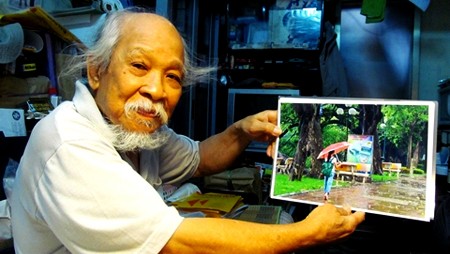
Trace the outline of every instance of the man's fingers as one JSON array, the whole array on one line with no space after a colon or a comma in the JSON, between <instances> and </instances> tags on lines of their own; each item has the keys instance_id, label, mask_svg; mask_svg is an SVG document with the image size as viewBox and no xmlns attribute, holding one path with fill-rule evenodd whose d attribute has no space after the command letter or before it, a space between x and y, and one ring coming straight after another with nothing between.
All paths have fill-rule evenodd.
<instances>
[{"instance_id":1,"label":"man's fingers","mask_svg":"<svg viewBox=\"0 0 450 254\"><path fill-rule=\"evenodd\" d=\"M348 204L344 204L342 208L343 208L346 214L344 215L348 215L351 214L352 211L351 208Z\"/></svg>"},{"instance_id":2,"label":"man's fingers","mask_svg":"<svg viewBox=\"0 0 450 254\"><path fill-rule=\"evenodd\" d=\"M343 207L339 207L337 208L338 212L342 215L345 215L346 216L351 214L352 212L352 210L350 206L345 204L346 205L341 206Z\"/></svg>"}]
</instances>

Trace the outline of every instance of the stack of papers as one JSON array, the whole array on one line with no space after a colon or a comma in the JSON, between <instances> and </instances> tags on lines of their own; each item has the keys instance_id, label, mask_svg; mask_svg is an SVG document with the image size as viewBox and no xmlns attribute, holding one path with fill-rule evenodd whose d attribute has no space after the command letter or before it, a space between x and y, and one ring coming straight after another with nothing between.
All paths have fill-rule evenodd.
<instances>
[{"instance_id":1,"label":"stack of papers","mask_svg":"<svg viewBox=\"0 0 450 254\"><path fill-rule=\"evenodd\" d=\"M199 193L195 193L185 198L171 203L175 207L181 212L185 213L188 212L200 212L204 213L206 217L222 217L227 214L244 205L242 197L238 195L215 193L214 192L201 194Z\"/></svg>"}]
</instances>

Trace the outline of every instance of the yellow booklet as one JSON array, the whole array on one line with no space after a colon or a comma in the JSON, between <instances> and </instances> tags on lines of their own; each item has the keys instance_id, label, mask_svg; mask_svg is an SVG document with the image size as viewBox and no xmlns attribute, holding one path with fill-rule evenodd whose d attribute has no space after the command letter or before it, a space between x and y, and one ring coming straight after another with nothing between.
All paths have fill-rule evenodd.
<instances>
[{"instance_id":1,"label":"yellow booklet","mask_svg":"<svg viewBox=\"0 0 450 254\"><path fill-rule=\"evenodd\" d=\"M236 205L242 204L242 197L237 195L217 193L206 193L202 194L198 193L194 193L186 198L170 203L178 209L186 210L199 211L216 212L222 214L227 213L233 210Z\"/></svg>"}]
</instances>

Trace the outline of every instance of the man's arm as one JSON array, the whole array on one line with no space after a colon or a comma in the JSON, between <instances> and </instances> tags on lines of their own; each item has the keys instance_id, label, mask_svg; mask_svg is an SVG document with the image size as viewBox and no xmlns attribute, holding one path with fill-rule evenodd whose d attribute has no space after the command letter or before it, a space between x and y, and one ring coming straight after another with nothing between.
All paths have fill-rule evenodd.
<instances>
[{"instance_id":1,"label":"man's arm","mask_svg":"<svg viewBox=\"0 0 450 254\"><path fill-rule=\"evenodd\" d=\"M200 164L195 175L196 176L204 176L220 172L224 170L234 162L236 158L240 155L252 140L263 141L271 143L266 152L268 156L272 156L274 141L281 133L281 129L276 125L277 121L277 112L273 110L268 110L247 117L234 123L222 132L200 142Z\"/></svg>"},{"instance_id":2,"label":"man's arm","mask_svg":"<svg viewBox=\"0 0 450 254\"><path fill-rule=\"evenodd\" d=\"M185 218L173 236L161 251L161 253L271 253L288 253L297 250L307 249L313 246L327 244L346 237L351 234L364 219L366 213L362 212L351 213L350 208L338 208L330 204L326 204L316 208L303 220L295 223L287 224L265 224L242 221L232 219L214 218Z\"/></svg>"}]
</instances>

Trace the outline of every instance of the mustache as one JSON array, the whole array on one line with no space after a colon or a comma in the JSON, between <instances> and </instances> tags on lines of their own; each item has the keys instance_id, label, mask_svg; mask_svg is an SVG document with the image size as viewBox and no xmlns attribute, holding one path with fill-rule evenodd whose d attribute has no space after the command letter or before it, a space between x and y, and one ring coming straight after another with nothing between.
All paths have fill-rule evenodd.
<instances>
[{"instance_id":1,"label":"mustache","mask_svg":"<svg viewBox=\"0 0 450 254\"><path fill-rule=\"evenodd\" d=\"M155 115L160 121L161 125L167 124L168 120L168 115L164 107L164 104L160 102L153 103L152 101L148 100L138 100L140 101L127 102L125 105L125 113L127 117L131 117L132 113L141 112L147 112ZM139 120L144 124L150 126L153 124L149 121L145 120Z\"/></svg>"}]
</instances>

